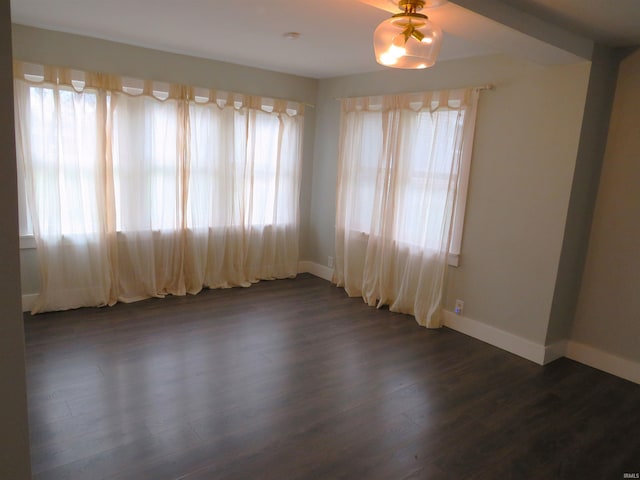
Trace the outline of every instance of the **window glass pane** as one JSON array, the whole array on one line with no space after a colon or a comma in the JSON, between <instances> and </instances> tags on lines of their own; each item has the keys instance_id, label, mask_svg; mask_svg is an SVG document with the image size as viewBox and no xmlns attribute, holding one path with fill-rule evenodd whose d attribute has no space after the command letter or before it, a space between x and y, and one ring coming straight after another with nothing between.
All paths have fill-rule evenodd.
<instances>
[{"instance_id":1,"label":"window glass pane","mask_svg":"<svg viewBox=\"0 0 640 480\"><path fill-rule=\"evenodd\" d=\"M387 175L386 168L380 165L380 160L383 144L383 128L382 115L378 112L352 112L346 125L350 132L347 138L348 145L344 146L352 153L354 173L350 190L351 200L354 206L354 210L358 212L350 221L353 229L362 232L369 233L372 220L376 182Z\"/></svg>"},{"instance_id":2,"label":"window glass pane","mask_svg":"<svg viewBox=\"0 0 640 480\"><path fill-rule=\"evenodd\" d=\"M453 162L456 157L455 146L459 143L455 137L463 120L463 111L440 109L434 112L395 111L391 112L359 111L346 113L343 118L343 126L346 130L341 148L346 154L351 182L343 193L349 196L346 223L354 231L370 233L374 219L373 215L383 201L391 211L393 220L391 227L392 239L402 244L437 250L440 246L445 216L449 214L454 200L449 186L457 182L457 167ZM380 198L387 191L395 192L393 199L376 198L376 190ZM394 135L388 134L391 130L396 131ZM389 150L383 156L383 149Z\"/></svg>"},{"instance_id":3,"label":"window glass pane","mask_svg":"<svg viewBox=\"0 0 640 480\"><path fill-rule=\"evenodd\" d=\"M183 113L177 100L159 101L155 98L117 93L105 94L99 115L98 94L87 89L79 93L68 87L37 87L28 88L29 152L41 232L59 235L105 230L106 218L98 218L98 203L114 200L115 228L120 232L173 231L182 228L182 214L189 229L205 229L226 226L285 225L297 222L300 158L301 118L260 111L191 102L188 106L189 128L182 127ZM21 234L31 233L26 200L24 173L20 165L20 192ZM108 149L112 163L106 161L102 135L109 126L111 143Z\"/></svg>"},{"instance_id":4,"label":"window glass pane","mask_svg":"<svg viewBox=\"0 0 640 480\"><path fill-rule=\"evenodd\" d=\"M193 230L235 225L256 226L294 224L297 216L300 123L287 116L262 111L236 110L230 106L222 109L215 105L202 105L194 102L189 105L190 119L190 169L187 205L187 226Z\"/></svg>"},{"instance_id":5,"label":"window glass pane","mask_svg":"<svg viewBox=\"0 0 640 480\"><path fill-rule=\"evenodd\" d=\"M239 199L238 195L242 191L241 187L242 175L237 175L235 163L236 155L243 155L246 138L235 133L239 127L244 133L244 122L236 122L236 112L231 108L221 109L215 104L204 104L190 103L189 108L190 155L187 209L186 215L188 228L205 230L209 228L237 225L241 224Z\"/></svg>"},{"instance_id":6,"label":"window glass pane","mask_svg":"<svg viewBox=\"0 0 640 480\"><path fill-rule=\"evenodd\" d=\"M30 150L35 207L39 213L40 230L43 235L68 235L94 233L99 231L97 208L96 174L99 163L96 143L97 121L97 94L88 90L80 94L69 88L29 87L29 105L30 125L28 142ZM23 220L24 229L30 224ZM26 216L26 207L22 216Z\"/></svg>"},{"instance_id":7,"label":"window glass pane","mask_svg":"<svg viewBox=\"0 0 640 480\"><path fill-rule=\"evenodd\" d=\"M250 208L246 208L245 225L271 225L275 223L276 205L276 189L279 178L278 143L279 122L277 116L265 112L257 111L250 126L249 135L249 160L248 167L252 169L249 174L250 184L245 192L245 204Z\"/></svg>"},{"instance_id":8,"label":"window glass pane","mask_svg":"<svg viewBox=\"0 0 640 480\"><path fill-rule=\"evenodd\" d=\"M174 230L180 227L180 167L178 153L178 122L177 101L160 102L149 97L134 97L118 94L114 96L113 123L113 161L116 214L116 227L118 231L150 231Z\"/></svg>"}]
</instances>

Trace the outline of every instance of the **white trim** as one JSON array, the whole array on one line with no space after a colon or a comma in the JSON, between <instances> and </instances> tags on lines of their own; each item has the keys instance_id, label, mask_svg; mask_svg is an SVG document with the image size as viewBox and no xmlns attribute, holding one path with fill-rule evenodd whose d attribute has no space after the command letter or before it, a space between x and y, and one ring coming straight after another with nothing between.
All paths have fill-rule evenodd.
<instances>
[{"instance_id":1,"label":"white trim","mask_svg":"<svg viewBox=\"0 0 640 480\"><path fill-rule=\"evenodd\" d=\"M540 345L518 336L478 321L444 310L444 326L452 329L527 359L541 365L545 365L559 358L565 357L624 379L640 384L640 363L620 357L572 340L567 341L563 340L546 346Z\"/></svg>"},{"instance_id":2,"label":"white trim","mask_svg":"<svg viewBox=\"0 0 640 480\"><path fill-rule=\"evenodd\" d=\"M567 340L563 340L552 344L545 346L544 359L544 365L545 365L565 356L566 356L567 346Z\"/></svg>"},{"instance_id":3,"label":"white trim","mask_svg":"<svg viewBox=\"0 0 640 480\"><path fill-rule=\"evenodd\" d=\"M640 363L617 356L587 345L571 340L567 342L566 357L576 361L611 374L636 383L640 385Z\"/></svg>"},{"instance_id":4,"label":"white trim","mask_svg":"<svg viewBox=\"0 0 640 480\"><path fill-rule=\"evenodd\" d=\"M328 281L332 281L333 273L333 269L323 265L310 261L300 261L298 265L298 273L310 273L313 275Z\"/></svg>"},{"instance_id":5,"label":"white trim","mask_svg":"<svg viewBox=\"0 0 640 480\"><path fill-rule=\"evenodd\" d=\"M545 347L526 339L475 320L444 310L444 326L452 329L502 349L536 363L543 366L545 359Z\"/></svg>"},{"instance_id":6,"label":"white trim","mask_svg":"<svg viewBox=\"0 0 640 480\"><path fill-rule=\"evenodd\" d=\"M23 294L22 297L22 311L25 312L30 312L33 307L39 295L40 294L36 293L34 294Z\"/></svg>"},{"instance_id":7,"label":"white trim","mask_svg":"<svg viewBox=\"0 0 640 480\"><path fill-rule=\"evenodd\" d=\"M36 243L34 235L22 235L19 240L20 248L21 249L36 249Z\"/></svg>"},{"instance_id":8,"label":"white trim","mask_svg":"<svg viewBox=\"0 0 640 480\"><path fill-rule=\"evenodd\" d=\"M452 220L450 251L455 255L459 255L461 249L468 190L469 179L472 159L472 153L477 115L477 108L480 89L474 88L472 92L470 104L465 113L465 118L462 135L462 141L460 147L459 167L457 183L457 189ZM455 262L452 266L458 266L458 259L456 258Z\"/></svg>"}]
</instances>

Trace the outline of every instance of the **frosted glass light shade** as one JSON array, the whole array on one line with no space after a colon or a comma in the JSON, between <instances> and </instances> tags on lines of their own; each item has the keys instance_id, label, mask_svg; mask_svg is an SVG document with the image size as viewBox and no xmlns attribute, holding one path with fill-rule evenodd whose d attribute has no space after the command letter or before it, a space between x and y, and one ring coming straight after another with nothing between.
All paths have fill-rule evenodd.
<instances>
[{"instance_id":1,"label":"frosted glass light shade","mask_svg":"<svg viewBox=\"0 0 640 480\"><path fill-rule=\"evenodd\" d=\"M391 18L381 23L374 32L374 49L377 62L385 66L396 68L417 69L430 67L436 62L442 42L442 30L430 21L425 15L408 13L395 15Z\"/></svg>"}]
</instances>

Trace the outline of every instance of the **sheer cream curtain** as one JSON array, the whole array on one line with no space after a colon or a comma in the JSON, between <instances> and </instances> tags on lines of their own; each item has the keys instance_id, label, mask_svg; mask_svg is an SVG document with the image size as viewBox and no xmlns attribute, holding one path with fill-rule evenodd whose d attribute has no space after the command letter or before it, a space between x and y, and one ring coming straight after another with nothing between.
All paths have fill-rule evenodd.
<instances>
[{"instance_id":1,"label":"sheer cream curtain","mask_svg":"<svg viewBox=\"0 0 640 480\"><path fill-rule=\"evenodd\" d=\"M266 111L256 109L244 110L221 108L216 104L191 104L190 156L187 209L187 247L186 266L189 292L197 291L204 285L211 288L249 285L257 280L296 276L298 260L299 189L301 170L300 156L302 116L287 114L287 102L273 102Z\"/></svg>"},{"instance_id":2,"label":"sheer cream curtain","mask_svg":"<svg viewBox=\"0 0 640 480\"><path fill-rule=\"evenodd\" d=\"M470 157L474 131L478 89L465 89L390 96L342 99L341 135L340 139L336 221L336 265L333 282L345 289L350 296L361 296L371 306L389 305L390 310L414 315L419 324L431 328L440 327L440 307L458 189L458 181L461 164Z\"/></svg>"},{"instance_id":3,"label":"sheer cream curtain","mask_svg":"<svg viewBox=\"0 0 640 480\"><path fill-rule=\"evenodd\" d=\"M111 273L108 260L108 229L105 223L107 187L104 160L106 133L107 102L105 93L90 89L80 93L67 86L32 89L28 83L17 81L14 86L15 96L17 160L23 164L24 180L41 269L41 293L33 311L56 310L91 305L105 305L110 302Z\"/></svg>"},{"instance_id":4,"label":"sheer cream curtain","mask_svg":"<svg viewBox=\"0 0 640 480\"><path fill-rule=\"evenodd\" d=\"M110 97L111 112L109 130L111 138L108 170L112 176L113 199L109 203L115 214L107 217L112 235L110 263L113 275L114 298L126 302L136 301L153 296L184 295L186 291L183 270L184 240L182 215L184 166L184 150L182 146L188 120L182 111L182 100L169 98L163 101L147 96L132 96L122 92L113 92Z\"/></svg>"},{"instance_id":5,"label":"sheer cream curtain","mask_svg":"<svg viewBox=\"0 0 640 480\"><path fill-rule=\"evenodd\" d=\"M33 312L113 304L172 294L198 293L203 287L247 286L260 280L296 276L298 258L298 207L303 119L302 105L292 102L48 67L14 64L17 148L41 268L42 290Z\"/></svg>"}]
</instances>

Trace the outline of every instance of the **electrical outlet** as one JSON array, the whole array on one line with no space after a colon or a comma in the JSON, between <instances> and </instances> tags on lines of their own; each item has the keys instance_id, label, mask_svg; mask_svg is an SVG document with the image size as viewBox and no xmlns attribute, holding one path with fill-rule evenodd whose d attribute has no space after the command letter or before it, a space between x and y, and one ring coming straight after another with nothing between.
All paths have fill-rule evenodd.
<instances>
[{"instance_id":1,"label":"electrical outlet","mask_svg":"<svg viewBox=\"0 0 640 480\"><path fill-rule=\"evenodd\" d=\"M328 259L327 264L329 268L333 268L334 266L334 257L330 256L328 256Z\"/></svg>"},{"instance_id":2,"label":"electrical outlet","mask_svg":"<svg viewBox=\"0 0 640 480\"><path fill-rule=\"evenodd\" d=\"M464 305L464 301L459 299L457 299L455 303L455 312L456 314L461 316L463 315Z\"/></svg>"}]
</instances>

